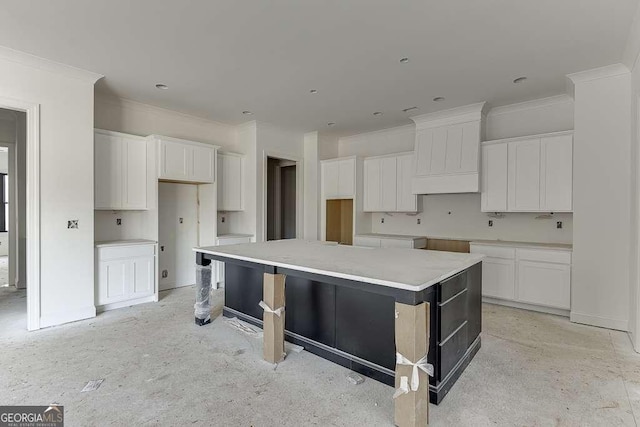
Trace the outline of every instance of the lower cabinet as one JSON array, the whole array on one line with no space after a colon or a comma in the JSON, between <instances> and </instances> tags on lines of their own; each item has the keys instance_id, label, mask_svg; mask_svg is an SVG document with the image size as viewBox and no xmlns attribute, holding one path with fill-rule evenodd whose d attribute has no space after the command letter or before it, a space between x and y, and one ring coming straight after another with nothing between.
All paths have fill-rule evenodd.
<instances>
[{"instance_id":1,"label":"lower cabinet","mask_svg":"<svg viewBox=\"0 0 640 427\"><path fill-rule=\"evenodd\" d=\"M96 249L97 265L97 274L96 305L103 310L121 307L151 300L155 297L156 287L156 279L155 244L126 246L121 244L120 245L108 246L99 245Z\"/></svg>"},{"instance_id":2,"label":"lower cabinet","mask_svg":"<svg viewBox=\"0 0 640 427\"><path fill-rule=\"evenodd\" d=\"M545 308L560 310L570 310L571 270L571 251L567 249L547 249L543 247L527 246L523 247L488 245L471 243L471 253L481 253L487 256L483 261L482 282L482 295L497 301L518 303L519 307L524 305L528 308L546 311Z\"/></svg>"},{"instance_id":3,"label":"lower cabinet","mask_svg":"<svg viewBox=\"0 0 640 427\"><path fill-rule=\"evenodd\" d=\"M353 246L371 247L394 248L398 248L421 249L426 247L427 242L425 237L401 236L396 237L389 235L385 235L380 237L373 235L355 235L353 242Z\"/></svg>"}]
</instances>

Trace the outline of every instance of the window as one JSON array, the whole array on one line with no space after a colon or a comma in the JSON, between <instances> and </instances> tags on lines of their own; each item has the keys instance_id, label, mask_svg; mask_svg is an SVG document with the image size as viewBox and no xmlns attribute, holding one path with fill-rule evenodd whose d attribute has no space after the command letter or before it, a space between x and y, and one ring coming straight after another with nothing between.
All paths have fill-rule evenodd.
<instances>
[{"instance_id":1,"label":"window","mask_svg":"<svg viewBox=\"0 0 640 427\"><path fill-rule=\"evenodd\" d=\"M0 189L0 200L3 206L0 207L0 232L7 232L9 223L9 181L7 173L0 173L0 178L1 182Z\"/></svg>"}]
</instances>

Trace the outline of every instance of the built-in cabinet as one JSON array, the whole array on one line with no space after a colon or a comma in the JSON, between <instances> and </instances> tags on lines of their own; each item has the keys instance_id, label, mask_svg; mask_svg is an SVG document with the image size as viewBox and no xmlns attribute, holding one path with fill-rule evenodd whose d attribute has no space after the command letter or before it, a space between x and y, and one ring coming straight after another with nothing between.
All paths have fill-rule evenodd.
<instances>
[{"instance_id":1,"label":"built-in cabinet","mask_svg":"<svg viewBox=\"0 0 640 427\"><path fill-rule=\"evenodd\" d=\"M94 134L95 210L144 210L148 209L147 181L148 177L147 152L147 140L141 137L115 132L95 129Z\"/></svg>"},{"instance_id":2,"label":"built-in cabinet","mask_svg":"<svg viewBox=\"0 0 640 427\"><path fill-rule=\"evenodd\" d=\"M427 243L427 238L418 236L388 235L382 234L370 234L354 235L353 246L388 248L398 248L421 249L426 247Z\"/></svg>"},{"instance_id":3,"label":"built-in cabinet","mask_svg":"<svg viewBox=\"0 0 640 427\"><path fill-rule=\"evenodd\" d=\"M572 212L573 131L488 142L483 143L482 152L483 159L481 207L484 212Z\"/></svg>"},{"instance_id":4,"label":"built-in cabinet","mask_svg":"<svg viewBox=\"0 0 640 427\"><path fill-rule=\"evenodd\" d=\"M354 156L347 158L342 158L327 160L321 162L322 189L322 194L324 199L347 199L355 197L356 177L356 160Z\"/></svg>"},{"instance_id":5,"label":"built-in cabinet","mask_svg":"<svg viewBox=\"0 0 640 427\"><path fill-rule=\"evenodd\" d=\"M415 156L415 163L414 174L412 181L412 194L461 193L479 192L480 156L480 143L482 136L482 127L484 119L482 112L485 103L480 103L454 109L413 117L412 120L416 123Z\"/></svg>"},{"instance_id":6,"label":"built-in cabinet","mask_svg":"<svg viewBox=\"0 0 640 427\"><path fill-rule=\"evenodd\" d=\"M211 183L215 182L216 172L216 149L220 147L162 136L153 135L149 138L156 140L159 146L158 165L158 178L162 180L182 182L203 183Z\"/></svg>"},{"instance_id":7,"label":"built-in cabinet","mask_svg":"<svg viewBox=\"0 0 640 427\"><path fill-rule=\"evenodd\" d=\"M156 300L156 243L151 241L132 242L106 242L96 244L97 285L96 294L96 305L100 311Z\"/></svg>"},{"instance_id":8,"label":"built-in cabinet","mask_svg":"<svg viewBox=\"0 0 640 427\"><path fill-rule=\"evenodd\" d=\"M217 211L241 211L244 209L243 200L243 180L244 158L242 155L234 153L225 153L219 152L217 155Z\"/></svg>"},{"instance_id":9,"label":"built-in cabinet","mask_svg":"<svg viewBox=\"0 0 640 427\"><path fill-rule=\"evenodd\" d=\"M364 163L364 212L417 212L417 197L411 190L411 182L414 160L414 153L402 153L404 154L365 158Z\"/></svg>"},{"instance_id":10,"label":"built-in cabinet","mask_svg":"<svg viewBox=\"0 0 640 427\"><path fill-rule=\"evenodd\" d=\"M550 248L542 246L529 245L523 246L491 244L471 243L471 253L480 253L487 256L483 261L483 268L482 295L491 302L497 302L506 304L515 303L520 307L543 311L550 311L560 314L566 314L570 307L571 273L571 250L567 248Z\"/></svg>"}]
</instances>

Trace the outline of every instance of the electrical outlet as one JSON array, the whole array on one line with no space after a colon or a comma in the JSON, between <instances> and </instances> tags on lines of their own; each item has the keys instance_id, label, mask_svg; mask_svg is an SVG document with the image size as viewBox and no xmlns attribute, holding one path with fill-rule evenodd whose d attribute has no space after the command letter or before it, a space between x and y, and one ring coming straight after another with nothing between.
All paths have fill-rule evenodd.
<instances>
[{"instance_id":1,"label":"electrical outlet","mask_svg":"<svg viewBox=\"0 0 640 427\"><path fill-rule=\"evenodd\" d=\"M381 223L384 224L384 218L381 218Z\"/></svg>"},{"instance_id":2,"label":"electrical outlet","mask_svg":"<svg viewBox=\"0 0 640 427\"><path fill-rule=\"evenodd\" d=\"M223 215L221 218L221 223L225 223L225 218Z\"/></svg>"},{"instance_id":3,"label":"electrical outlet","mask_svg":"<svg viewBox=\"0 0 640 427\"><path fill-rule=\"evenodd\" d=\"M116 224L119 226L123 225L122 224L122 220L121 218L117 218L116 220Z\"/></svg>"},{"instance_id":4,"label":"electrical outlet","mask_svg":"<svg viewBox=\"0 0 640 427\"><path fill-rule=\"evenodd\" d=\"M489 220L488 222L488 226L491 227L493 227L493 220Z\"/></svg>"},{"instance_id":5,"label":"electrical outlet","mask_svg":"<svg viewBox=\"0 0 640 427\"><path fill-rule=\"evenodd\" d=\"M77 219L75 220L68 220L68 229L78 229L78 221Z\"/></svg>"},{"instance_id":6,"label":"electrical outlet","mask_svg":"<svg viewBox=\"0 0 640 427\"><path fill-rule=\"evenodd\" d=\"M179 218L179 223L182 224L183 222L183 218Z\"/></svg>"},{"instance_id":7,"label":"electrical outlet","mask_svg":"<svg viewBox=\"0 0 640 427\"><path fill-rule=\"evenodd\" d=\"M164 269L166 270L162 270L162 278L167 278L168 276L168 270Z\"/></svg>"},{"instance_id":8,"label":"electrical outlet","mask_svg":"<svg viewBox=\"0 0 640 427\"><path fill-rule=\"evenodd\" d=\"M556 224L556 228L558 229L562 229L563 225L562 221L557 221Z\"/></svg>"},{"instance_id":9,"label":"electrical outlet","mask_svg":"<svg viewBox=\"0 0 640 427\"><path fill-rule=\"evenodd\" d=\"M421 223L421 219L419 218L417 218L417 224L420 225Z\"/></svg>"}]
</instances>

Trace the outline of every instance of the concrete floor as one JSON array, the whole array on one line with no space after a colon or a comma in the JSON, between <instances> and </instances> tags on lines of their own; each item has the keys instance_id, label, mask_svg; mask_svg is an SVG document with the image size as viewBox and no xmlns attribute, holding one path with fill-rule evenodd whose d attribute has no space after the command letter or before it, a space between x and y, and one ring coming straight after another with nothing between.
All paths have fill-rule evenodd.
<instances>
[{"instance_id":1,"label":"concrete floor","mask_svg":"<svg viewBox=\"0 0 640 427\"><path fill-rule=\"evenodd\" d=\"M261 360L261 341L235 330L220 318L204 328L193 325L193 287L161 293L161 301L108 312L94 319L30 333L16 326L24 322L26 306L24 292L0 288L0 404L64 404L68 425L136 425L140 424L242 426L298 426L305 425L376 426L393 425L392 388L367 378L362 385L351 385L346 378L348 370L306 352L292 353L277 368ZM572 324L564 318L490 305L483 306L483 347L441 405L431 407L432 426L537 425L592 426L635 425L640 412L640 355L633 352L626 333ZM97 391L83 393L79 392L89 379L106 379ZM218 314L223 291L214 291Z\"/></svg>"}]
</instances>

